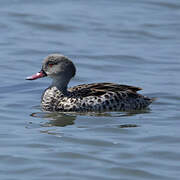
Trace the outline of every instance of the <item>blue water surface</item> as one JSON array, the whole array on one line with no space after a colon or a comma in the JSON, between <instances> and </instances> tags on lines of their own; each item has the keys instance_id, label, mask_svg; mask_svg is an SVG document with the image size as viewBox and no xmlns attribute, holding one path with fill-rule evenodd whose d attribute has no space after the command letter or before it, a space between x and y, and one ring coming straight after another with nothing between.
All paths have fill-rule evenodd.
<instances>
[{"instance_id":1,"label":"blue water surface","mask_svg":"<svg viewBox=\"0 0 180 180\"><path fill-rule=\"evenodd\" d=\"M0 107L0 119L1 123L0 130L0 179L7 180L55 180L59 179L66 180L90 180L94 179L101 180L162 180L179 180L180 172L180 147L179 143L180 139L179 127L180 123L180 78L180 53L179 49L180 35L180 2L176 0L144 0L134 1L128 0L124 1L116 0L111 1L101 0L84 1L80 0L72 1L46 0L42 1L8 0L1 1L0 12L0 83L0 96L1 100ZM25 80L26 77L41 70L42 59L51 53L61 53L72 59L77 68L77 76L70 82L70 86L86 83L101 82L112 82L137 86L143 88L142 94L158 99L151 105L149 110L131 113L119 112L110 112L98 114L94 113L81 114L71 113L46 113L41 111L40 104L41 95L44 89L48 87L51 79L45 78L30 82Z\"/></svg>"}]
</instances>

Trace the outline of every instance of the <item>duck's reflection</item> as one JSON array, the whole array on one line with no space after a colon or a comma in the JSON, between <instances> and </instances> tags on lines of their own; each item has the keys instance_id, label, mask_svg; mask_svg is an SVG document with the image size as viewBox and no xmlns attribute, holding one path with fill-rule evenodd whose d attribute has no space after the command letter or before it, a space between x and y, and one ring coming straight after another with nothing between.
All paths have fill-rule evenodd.
<instances>
[{"instance_id":1,"label":"duck's reflection","mask_svg":"<svg viewBox=\"0 0 180 180\"><path fill-rule=\"evenodd\" d=\"M32 113L31 115L32 117L41 118L42 118L49 120L41 125L44 127L57 126L62 127L70 125L73 125L76 118L76 116L71 114L57 113L50 113L38 112L36 113Z\"/></svg>"},{"instance_id":2,"label":"duck's reflection","mask_svg":"<svg viewBox=\"0 0 180 180\"><path fill-rule=\"evenodd\" d=\"M98 117L106 117L115 118L119 117L120 118L124 118L128 116L134 116L140 114L150 113L150 109L146 109L146 110L135 111L127 112L107 112L99 113L95 112L81 113L73 113L49 112L40 112L32 113L30 116L37 118L40 118L46 120L39 126L46 127L52 127L54 126L63 127L76 124L75 123L75 119L76 121L77 116L93 116L97 118ZM127 123L128 124L121 124L117 127L121 128L140 127L138 126L140 125Z\"/></svg>"}]
</instances>

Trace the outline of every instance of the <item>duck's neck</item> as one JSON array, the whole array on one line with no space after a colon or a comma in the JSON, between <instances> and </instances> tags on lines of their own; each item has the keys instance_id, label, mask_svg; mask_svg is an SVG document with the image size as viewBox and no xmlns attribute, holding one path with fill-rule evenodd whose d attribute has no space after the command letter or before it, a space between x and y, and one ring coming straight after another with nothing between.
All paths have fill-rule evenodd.
<instances>
[{"instance_id":1,"label":"duck's neck","mask_svg":"<svg viewBox=\"0 0 180 180\"><path fill-rule=\"evenodd\" d=\"M54 78L52 84L52 86L54 86L59 90L65 95L69 94L68 93L67 88L69 82L70 81L64 78L59 78L61 77L57 78Z\"/></svg>"}]
</instances>

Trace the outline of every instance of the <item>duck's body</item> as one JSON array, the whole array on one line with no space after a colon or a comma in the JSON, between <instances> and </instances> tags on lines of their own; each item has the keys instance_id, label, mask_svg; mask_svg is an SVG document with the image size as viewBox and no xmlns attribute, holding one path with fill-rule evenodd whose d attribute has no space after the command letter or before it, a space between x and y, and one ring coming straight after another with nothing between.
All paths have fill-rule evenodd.
<instances>
[{"instance_id":1,"label":"duck's body","mask_svg":"<svg viewBox=\"0 0 180 180\"><path fill-rule=\"evenodd\" d=\"M65 95L59 90L54 86L49 87L43 94L41 103L44 110L49 111L70 111L68 112L74 111L78 112L97 111L101 112L104 111L121 111L138 110L146 108L152 101L150 98L141 95L135 92L141 89L140 88L129 86L110 83L95 83L91 84L84 84L73 87L68 89L68 94Z\"/></svg>"},{"instance_id":2,"label":"duck's body","mask_svg":"<svg viewBox=\"0 0 180 180\"><path fill-rule=\"evenodd\" d=\"M64 56L55 54L56 55L51 55L46 58L43 65L41 72L35 75L27 78L31 80L39 78L47 75L51 76L54 80L52 84L49 88L45 90L43 94L41 103L43 110L48 111L82 112L95 111L100 111L98 112L107 111L121 111L140 110L145 108L152 103L152 99L144 96L137 93L141 88L136 87L132 86L122 85L111 83L102 83L84 84L76 86L71 88L66 88L69 81L75 74L75 67L71 61ZM59 67L57 67L52 70L52 66L56 65L59 64Z\"/></svg>"}]
</instances>

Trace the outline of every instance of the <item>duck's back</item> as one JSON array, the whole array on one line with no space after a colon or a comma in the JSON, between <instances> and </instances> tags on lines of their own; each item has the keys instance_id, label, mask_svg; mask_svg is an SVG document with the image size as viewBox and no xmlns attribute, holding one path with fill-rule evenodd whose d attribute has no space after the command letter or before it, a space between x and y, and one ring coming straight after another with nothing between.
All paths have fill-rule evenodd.
<instances>
[{"instance_id":1,"label":"duck's back","mask_svg":"<svg viewBox=\"0 0 180 180\"><path fill-rule=\"evenodd\" d=\"M68 89L68 93L69 94L65 95L54 86L50 87L46 89L42 97L42 108L47 111L75 111L79 112L94 111L121 111L138 110L146 108L152 101L152 99L141 95L136 92L142 89L137 87L132 86L122 85L111 83L94 83L92 84L84 84L73 87Z\"/></svg>"}]
</instances>

